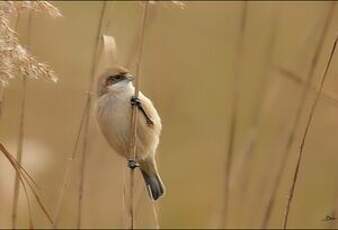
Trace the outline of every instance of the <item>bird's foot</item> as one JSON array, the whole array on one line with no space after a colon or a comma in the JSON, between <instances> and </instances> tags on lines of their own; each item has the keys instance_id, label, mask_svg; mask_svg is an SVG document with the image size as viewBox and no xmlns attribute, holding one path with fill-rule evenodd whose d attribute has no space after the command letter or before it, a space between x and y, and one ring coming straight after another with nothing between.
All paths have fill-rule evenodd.
<instances>
[{"instance_id":1,"label":"bird's foot","mask_svg":"<svg viewBox=\"0 0 338 230\"><path fill-rule=\"evenodd\" d=\"M132 96L131 101L131 105L133 106L137 106L138 107L143 106L141 104L141 100L137 97L136 96Z\"/></svg>"},{"instance_id":2,"label":"bird's foot","mask_svg":"<svg viewBox=\"0 0 338 230\"><path fill-rule=\"evenodd\" d=\"M136 160L130 159L128 161L128 167L133 170L138 167L140 166L138 162Z\"/></svg>"}]
</instances>

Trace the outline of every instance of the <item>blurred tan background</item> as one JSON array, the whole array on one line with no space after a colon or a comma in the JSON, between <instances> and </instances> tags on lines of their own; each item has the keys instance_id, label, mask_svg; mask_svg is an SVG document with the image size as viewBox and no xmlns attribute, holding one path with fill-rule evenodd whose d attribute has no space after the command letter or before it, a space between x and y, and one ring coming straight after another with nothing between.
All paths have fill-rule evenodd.
<instances>
[{"instance_id":1,"label":"blurred tan background","mask_svg":"<svg viewBox=\"0 0 338 230\"><path fill-rule=\"evenodd\" d=\"M141 90L153 100L163 120L163 131L159 149L161 174L167 187L167 194L159 203L161 228L217 228L222 218L224 171L228 138L233 84L242 2L187 2L184 10L168 2L162 2L151 5L145 35L144 55L141 70ZM279 68L288 69L304 80L307 76L311 58L332 2L251 2L247 3L247 15L244 36L244 51L240 61L239 79L240 87L238 123L234 154L233 177L231 183L228 228L256 228L260 226L267 195L270 191L276 167L284 150L287 136L299 102L301 85L280 73ZM43 14L33 14L30 35L32 53L40 60L49 63L57 73L59 80L57 84L41 80L28 80L23 164L39 184L43 198L50 210L54 211L66 164L73 148L86 98L96 39L102 2L67 1L52 3L63 12L64 18L53 19ZM337 207L338 185L338 106L333 100L321 97L304 151L304 156L290 216L289 227L298 228L331 228L336 223L321 221ZM90 121L89 146L85 176L83 214L83 228L120 228L124 226L122 209L123 175L127 164L110 149L100 133L92 116ZM117 44L119 63L126 63L134 52L142 8L139 2L122 2L107 2L104 23L104 33L115 37ZM15 154L18 138L20 104L22 96L22 81L18 78L11 82L5 93L4 113L0 123L0 137L11 153ZM10 228L14 178L14 172L5 159L0 156L0 228ZM304 126L300 125L289 161L269 227L281 227L287 195ZM60 219L60 228L74 228L76 223L77 193L79 182L79 153L73 165L71 185L67 192ZM137 180L137 206L136 227L153 228L154 224L149 200L143 186L143 181ZM314 81L317 86L332 43L338 33L338 6L336 6L315 73ZM263 110L258 114L259 126L256 133L257 145L248 165L241 163L252 129L256 112L263 103ZM335 55L324 90L338 96L338 56ZM27 227L27 207L22 193L19 208L19 227ZM49 224L35 203L33 213L36 227L49 228ZM22 15L17 29L24 45L27 40L27 15ZM302 117L304 125L314 96L312 90ZM236 176L249 169L249 177L244 180ZM241 192L244 182L246 191ZM276 39L271 43L272 35Z\"/></svg>"}]
</instances>

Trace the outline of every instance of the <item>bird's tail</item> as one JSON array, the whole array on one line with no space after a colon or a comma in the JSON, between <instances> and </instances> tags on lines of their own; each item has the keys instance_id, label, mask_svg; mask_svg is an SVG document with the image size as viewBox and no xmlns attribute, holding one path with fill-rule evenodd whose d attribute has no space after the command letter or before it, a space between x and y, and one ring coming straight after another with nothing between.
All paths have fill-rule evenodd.
<instances>
[{"instance_id":1,"label":"bird's tail","mask_svg":"<svg viewBox=\"0 0 338 230\"><path fill-rule=\"evenodd\" d=\"M140 162L140 168L148 191L150 196L153 200L156 200L165 194L165 188L163 183L159 175L156 164L155 159L151 158Z\"/></svg>"}]
</instances>

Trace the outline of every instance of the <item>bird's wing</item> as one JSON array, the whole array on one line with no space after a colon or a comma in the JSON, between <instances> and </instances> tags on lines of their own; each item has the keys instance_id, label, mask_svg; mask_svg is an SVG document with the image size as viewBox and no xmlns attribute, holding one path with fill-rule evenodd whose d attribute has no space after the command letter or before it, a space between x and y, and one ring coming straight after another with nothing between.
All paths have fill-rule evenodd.
<instances>
[{"instance_id":1,"label":"bird's wing","mask_svg":"<svg viewBox=\"0 0 338 230\"><path fill-rule=\"evenodd\" d=\"M140 111L139 116L140 121L139 122L144 124L153 129L160 131L161 129L161 121L159 115L152 102L140 92L140 94L139 96L143 110L143 111ZM147 117L151 120L152 124L147 123Z\"/></svg>"},{"instance_id":2,"label":"bird's wing","mask_svg":"<svg viewBox=\"0 0 338 230\"><path fill-rule=\"evenodd\" d=\"M139 97L140 98L144 111L148 114L149 118L153 121L153 125L148 125L144 116L141 112L138 113L137 140L137 151L140 157L143 158L150 154L155 152L159 142L159 138L161 130L161 121L157 111L150 100L143 95L141 93Z\"/></svg>"}]
</instances>

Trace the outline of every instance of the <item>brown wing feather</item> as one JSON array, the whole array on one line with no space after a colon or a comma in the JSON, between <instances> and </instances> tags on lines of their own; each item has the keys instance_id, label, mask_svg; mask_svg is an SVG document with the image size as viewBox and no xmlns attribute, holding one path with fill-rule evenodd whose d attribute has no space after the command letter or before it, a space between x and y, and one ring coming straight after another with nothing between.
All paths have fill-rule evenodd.
<instances>
[{"instance_id":1,"label":"brown wing feather","mask_svg":"<svg viewBox=\"0 0 338 230\"><path fill-rule=\"evenodd\" d=\"M161 132L161 121L157 111L156 110L151 101L147 98L140 92L140 99L145 112L148 114L149 118L153 121L153 125L150 126L148 125L144 116L141 112L138 113L137 142L137 149L138 153L137 153L139 157L144 159L150 154L154 154L158 145L160 132Z\"/></svg>"}]
</instances>

